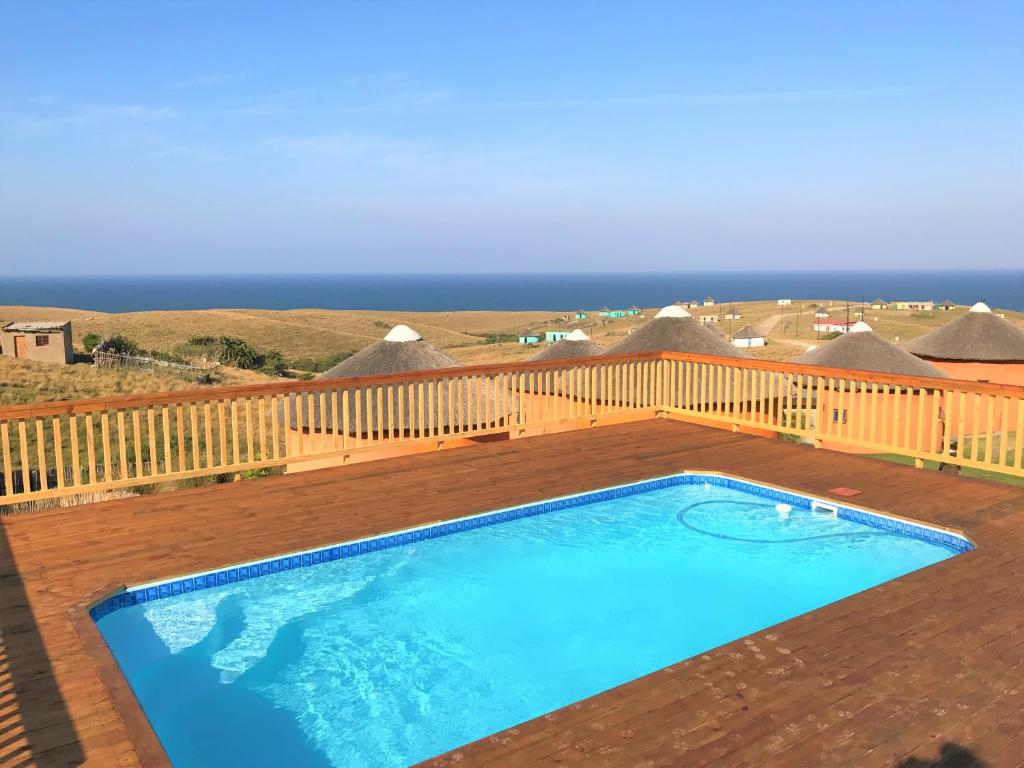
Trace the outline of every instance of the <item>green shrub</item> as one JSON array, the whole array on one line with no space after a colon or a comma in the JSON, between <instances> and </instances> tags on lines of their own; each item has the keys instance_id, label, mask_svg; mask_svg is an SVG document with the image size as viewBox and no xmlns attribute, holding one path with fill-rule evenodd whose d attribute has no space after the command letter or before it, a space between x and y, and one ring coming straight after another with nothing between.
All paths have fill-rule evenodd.
<instances>
[{"instance_id":1,"label":"green shrub","mask_svg":"<svg viewBox=\"0 0 1024 768\"><path fill-rule=\"evenodd\" d=\"M260 367L260 371L269 375L284 376L287 371L287 365L281 353L276 350L272 350L263 355L263 363Z\"/></svg>"},{"instance_id":2,"label":"green shrub","mask_svg":"<svg viewBox=\"0 0 1024 768\"><path fill-rule=\"evenodd\" d=\"M103 340L98 334L93 333L89 333L84 336L82 341L84 349L87 353L91 353L96 346Z\"/></svg>"},{"instance_id":3,"label":"green shrub","mask_svg":"<svg viewBox=\"0 0 1024 768\"><path fill-rule=\"evenodd\" d=\"M288 367L298 370L316 373L324 372L340 362L352 356L352 352L342 352L333 355L321 358L300 358L291 360Z\"/></svg>"}]
</instances>

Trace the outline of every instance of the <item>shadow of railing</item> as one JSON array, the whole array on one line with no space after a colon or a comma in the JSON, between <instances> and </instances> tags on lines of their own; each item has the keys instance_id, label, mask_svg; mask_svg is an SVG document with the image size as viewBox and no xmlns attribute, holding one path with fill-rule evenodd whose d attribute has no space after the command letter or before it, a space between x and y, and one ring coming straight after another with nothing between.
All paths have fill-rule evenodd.
<instances>
[{"instance_id":1,"label":"shadow of railing","mask_svg":"<svg viewBox=\"0 0 1024 768\"><path fill-rule=\"evenodd\" d=\"M7 768L25 768L29 766L78 765L84 762L84 755L65 703L57 684L49 657L45 649L8 541L6 527L0 523L0 763Z\"/></svg>"},{"instance_id":2,"label":"shadow of railing","mask_svg":"<svg viewBox=\"0 0 1024 768\"><path fill-rule=\"evenodd\" d=\"M933 758L913 756L906 758L895 765L896 768L988 768L988 765L969 749L955 742L944 742L939 749L938 755Z\"/></svg>"}]
</instances>

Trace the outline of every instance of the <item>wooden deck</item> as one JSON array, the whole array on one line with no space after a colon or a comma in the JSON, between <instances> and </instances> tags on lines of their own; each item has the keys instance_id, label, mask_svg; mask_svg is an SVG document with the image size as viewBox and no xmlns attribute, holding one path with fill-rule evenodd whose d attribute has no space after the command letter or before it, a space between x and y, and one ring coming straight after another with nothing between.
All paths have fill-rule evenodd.
<instances>
[{"instance_id":1,"label":"wooden deck","mask_svg":"<svg viewBox=\"0 0 1024 768\"><path fill-rule=\"evenodd\" d=\"M135 766L144 764L69 615L69 608L112 582L133 584L432 521L524 502L689 469L719 470L823 495L837 485L864 489L854 502L965 530L979 549L805 615L430 761L435 766L680 766L723 765L820 766L928 765L959 766L1024 766L1024 490L946 476L867 459L664 420L653 420L167 494L2 520L0 527L0 766Z\"/></svg>"}]
</instances>

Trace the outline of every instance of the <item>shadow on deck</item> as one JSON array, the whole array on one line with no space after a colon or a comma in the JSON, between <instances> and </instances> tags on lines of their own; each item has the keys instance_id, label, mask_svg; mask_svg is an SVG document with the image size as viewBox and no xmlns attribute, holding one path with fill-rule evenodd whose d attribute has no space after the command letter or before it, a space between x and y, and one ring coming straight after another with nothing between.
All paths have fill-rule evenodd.
<instances>
[{"instance_id":1,"label":"shadow on deck","mask_svg":"<svg viewBox=\"0 0 1024 768\"><path fill-rule=\"evenodd\" d=\"M31 610L22 578L9 545L6 529L0 524L0 662L0 763L7 768L19 768L36 765L78 765L84 762L82 747L63 698L56 684L55 674Z\"/></svg>"}]
</instances>

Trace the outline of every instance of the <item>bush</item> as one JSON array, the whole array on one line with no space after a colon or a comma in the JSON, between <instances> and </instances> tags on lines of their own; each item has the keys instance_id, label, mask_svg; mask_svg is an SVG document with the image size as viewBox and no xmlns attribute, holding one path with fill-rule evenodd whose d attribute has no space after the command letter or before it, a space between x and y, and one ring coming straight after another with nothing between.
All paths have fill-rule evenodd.
<instances>
[{"instance_id":1,"label":"bush","mask_svg":"<svg viewBox=\"0 0 1024 768\"><path fill-rule=\"evenodd\" d=\"M287 371L287 365L281 353L275 349L263 355L263 363L260 367L260 371L269 375L284 376Z\"/></svg>"},{"instance_id":2,"label":"bush","mask_svg":"<svg viewBox=\"0 0 1024 768\"><path fill-rule=\"evenodd\" d=\"M344 352L321 358L300 358L290 361L289 367L297 370L317 373L324 372L340 362L352 356L352 352Z\"/></svg>"},{"instance_id":3,"label":"bush","mask_svg":"<svg viewBox=\"0 0 1024 768\"><path fill-rule=\"evenodd\" d=\"M270 375L285 376L288 366L281 353L275 350L262 352L241 338L225 336L216 337L205 335L188 336L186 344L179 345L176 349L179 354L190 357L202 357L235 367L250 370L257 370Z\"/></svg>"},{"instance_id":4,"label":"bush","mask_svg":"<svg viewBox=\"0 0 1024 768\"><path fill-rule=\"evenodd\" d=\"M93 333L88 333L83 338L83 345L84 349L87 353L91 353L94 349L103 339L97 334Z\"/></svg>"},{"instance_id":5,"label":"bush","mask_svg":"<svg viewBox=\"0 0 1024 768\"><path fill-rule=\"evenodd\" d=\"M129 356L137 356L141 354L142 350L136 343L127 337L119 334L107 337L94 346L93 350Z\"/></svg>"}]
</instances>

